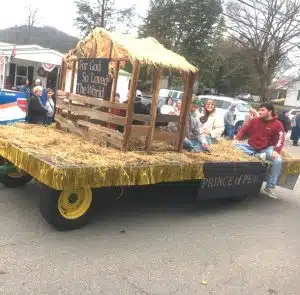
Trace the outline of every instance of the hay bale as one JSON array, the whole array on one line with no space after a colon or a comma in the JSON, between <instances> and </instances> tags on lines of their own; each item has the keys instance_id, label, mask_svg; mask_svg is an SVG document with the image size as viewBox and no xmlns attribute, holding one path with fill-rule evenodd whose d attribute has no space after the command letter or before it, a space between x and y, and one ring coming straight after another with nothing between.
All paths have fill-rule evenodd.
<instances>
[{"instance_id":1,"label":"hay bale","mask_svg":"<svg viewBox=\"0 0 300 295\"><path fill-rule=\"evenodd\" d=\"M86 165L95 167L115 167L172 164L182 165L183 164L207 162L257 162L258 160L253 157L249 157L240 151L234 149L231 142L224 140L213 146L211 153L194 153L188 152L178 153L174 152L174 147L162 142L154 142L153 147L153 152L148 154L142 150L144 147L144 140L133 139L130 143L131 150L125 153L115 149L101 147L73 134L58 130L53 127L48 127L36 125L22 124L18 124L10 126L0 126L0 144L3 148L7 142L16 145L24 150L40 157L46 157L51 160L54 164L61 165Z\"/></svg>"}]
</instances>

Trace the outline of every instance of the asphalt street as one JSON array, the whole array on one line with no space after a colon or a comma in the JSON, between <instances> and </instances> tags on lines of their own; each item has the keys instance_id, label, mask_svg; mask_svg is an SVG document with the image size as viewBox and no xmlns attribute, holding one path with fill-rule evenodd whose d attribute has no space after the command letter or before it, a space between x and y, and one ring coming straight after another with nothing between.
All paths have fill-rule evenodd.
<instances>
[{"instance_id":1,"label":"asphalt street","mask_svg":"<svg viewBox=\"0 0 300 295\"><path fill-rule=\"evenodd\" d=\"M248 295L300 294L300 224L299 220L300 204L300 184L298 183L294 191L279 189L279 200L271 199L261 196L254 196L239 202L226 200L215 200L196 203L190 191L172 193L162 190L140 190L132 196L130 192L121 199L108 198L97 192L98 202L95 217L87 227L72 232L57 232L42 219L38 207L38 201L47 191L34 183L20 189L12 189L0 188L0 295L69 295L94 294L117 295L121 294L140 295ZM300 147L292 147L287 142L287 149L293 154L300 157Z\"/></svg>"}]
</instances>

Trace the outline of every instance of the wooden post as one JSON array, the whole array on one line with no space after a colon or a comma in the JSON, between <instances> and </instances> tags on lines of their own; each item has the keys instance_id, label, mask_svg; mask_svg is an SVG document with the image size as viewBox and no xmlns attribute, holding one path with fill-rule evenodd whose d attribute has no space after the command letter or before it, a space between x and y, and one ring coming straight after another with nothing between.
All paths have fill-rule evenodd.
<instances>
[{"instance_id":1,"label":"wooden post","mask_svg":"<svg viewBox=\"0 0 300 295\"><path fill-rule=\"evenodd\" d=\"M75 61L73 62L72 63L72 69L71 78L70 93L73 93L75 81L76 65L77 62Z\"/></svg>"},{"instance_id":2,"label":"wooden post","mask_svg":"<svg viewBox=\"0 0 300 295\"><path fill-rule=\"evenodd\" d=\"M153 140L156 124L156 119L158 102L160 86L160 81L162 73L162 69L161 68L154 70L153 90L153 94L151 108L151 113L150 124L146 141L146 150L149 154Z\"/></svg>"},{"instance_id":3,"label":"wooden post","mask_svg":"<svg viewBox=\"0 0 300 295\"><path fill-rule=\"evenodd\" d=\"M128 106L124 131L124 135L123 148L124 151L127 151L130 138L131 129L132 127L132 123L134 111L134 105L136 94L137 86L140 70L140 62L136 60L133 65L132 79L131 82L128 98Z\"/></svg>"},{"instance_id":4,"label":"wooden post","mask_svg":"<svg viewBox=\"0 0 300 295\"><path fill-rule=\"evenodd\" d=\"M95 38L94 37L92 45L92 49L89 54L89 57L92 58L97 58L97 42Z\"/></svg>"},{"instance_id":5,"label":"wooden post","mask_svg":"<svg viewBox=\"0 0 300 295\"><path fill-rule=\"evenodd\" d=\"M59 85L59 89L63 91L65 90L65 84L66 74L67 66L65 61L62 61L60 75Z\"/></svg>"},{"instance_id":6,"label":"wooden post","mask_svg":"<svg viewBox=\"0 0 300 295\"><path fill-rule=\"evenodd\" d=\"M116 63L115 71L115 75L113 81L111 94L110 101L112 101L115 96L117 88L118 77L119 75L120 63L118 60Z\"/></svg>"},{"instance_id":7,"label":"wooden post","mask_svg":"<svg viewBox=\"0 0 300 295\"><path fill-rule=\"evenodd\" d=\"M182 151L186 130L187 119L190 109L192 101L193 90L193 86L195 81L196 75L195 73L190 72L185 83L184 91L182 108L180 116L180 134L178 143L177 147L177 151L180 152Z\"/></svg>"},{"instance_id":8,"label":"wooden post","mask_svg":"<svg viewBox=\"0 0 300 295\"><path fill-rule=\"evenodd\" d=\"M108 58L111 59L113 47L113 43L110 39L110 41L107 54L108 54Z\"/></svg>"}]
</instances>

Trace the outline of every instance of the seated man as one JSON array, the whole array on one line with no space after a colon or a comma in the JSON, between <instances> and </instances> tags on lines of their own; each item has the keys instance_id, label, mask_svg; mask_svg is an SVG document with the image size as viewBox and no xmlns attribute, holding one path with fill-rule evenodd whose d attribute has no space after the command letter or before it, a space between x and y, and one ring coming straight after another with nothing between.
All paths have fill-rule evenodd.
<instances>
[{"instance_id":1,"label":"seated man","mask_svg":"<svg viewBox=\"0 0 300 295\"><path fill-rule=\"evenodd\" d=\"M198 100L194 100L191 106L191 110L188 116L187 128L186 133L186 137L184 141L184 148L188 150L189 151L193 151L198 152L203 151L203 149L201 143L201 124L199 118L197 114L199 110L200 105Z\"/></svg>"},{"instance_id":2,"label":"seated man","mask_svg":"<svg viewBox=\"0 0 300 295\"><path fill-rule=\"evenodd\" d=\"M282 158L280 154L284 144L285 138L285 132L282 124L278 119L275 114L274 106L269 103L265 103L260 106L259 117L251 120L244 126L242 128L236 137L237 141L248 138L248 143L237 143L236 147L248 155L258 156L260 159L272 161L272 168L267 180L267 185L263 193L269 196L269 197L276 198L275 191L275 187L281 172L282 164Z\"/></svg>"}]
</instances>

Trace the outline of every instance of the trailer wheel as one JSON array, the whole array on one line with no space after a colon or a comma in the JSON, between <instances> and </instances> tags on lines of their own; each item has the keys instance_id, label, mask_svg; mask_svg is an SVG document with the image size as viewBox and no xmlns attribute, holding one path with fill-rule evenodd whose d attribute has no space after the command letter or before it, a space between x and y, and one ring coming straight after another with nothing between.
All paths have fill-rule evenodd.
<instances>
[{"instance_id":1,"label":"trailer wheel","mask_svg":"<svg viewBox=\"0 0 300 295\"><path fill-rule=\"evenodd\" d=\"M16 170L18 171L10 173L7 175L5 175L0 178L0 182L5 186L9 188L15 188L23 186L30 182L30 181L34 178L21 170Z\"/></svg>"},{"instance_id":2,"label":"trailer wheel","mask_svg":"<svg viewBox=\"0 0 300 295\"><path fill-rule=\"evenodd\" d=\"M90 188L82 188L75 191L71 190L57 191L53 191L53 193L45 196L41 196L40 201L40 210L43 217L46 221L57 229L61 231L72 230L77 229L82 227L88 223L92 215L92 192Z\"/></svg>"}]
</instances>

